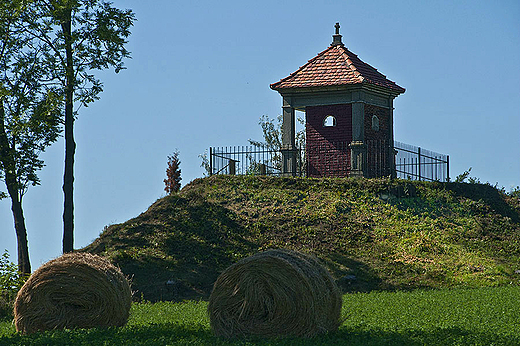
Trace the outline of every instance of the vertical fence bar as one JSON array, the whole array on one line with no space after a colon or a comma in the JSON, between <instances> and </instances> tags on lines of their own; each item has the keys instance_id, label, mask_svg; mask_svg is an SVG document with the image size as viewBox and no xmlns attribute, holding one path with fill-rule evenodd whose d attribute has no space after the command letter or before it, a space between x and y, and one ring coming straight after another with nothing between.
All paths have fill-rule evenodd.
<instances>
[{"instance_id":1,"label":"vertical fence bar","mask_svg":"<svg viewBox=\"0 0 520 346\"><path fill-rule=\"evenodd\" d=\"M209 147L209 174L210 176L213 175L213 166L212 162L213 160L213 156L212 147Z\"/></svg>"},{"instance_id":2,"label":"vertical fence bar","mask_svg":"<svg viewBox=\"0 0 520 346\"><path fill-rule=\"evenodd\" d=\"M418 154L418 180L421 181L421 148L419 147L417 152Z\"/></svg>"},{"instance_id":3,"label":"vertical fence bar","mask_svg":"<svg viewBox=\"0 0 520 346\"><path fill-rule=\"evenodd\" d=\"M450 181L449 166L449 155L447 155L446 162L447 172L447 176L446 181L448 182Z\"/></svg>"}]
</instances>

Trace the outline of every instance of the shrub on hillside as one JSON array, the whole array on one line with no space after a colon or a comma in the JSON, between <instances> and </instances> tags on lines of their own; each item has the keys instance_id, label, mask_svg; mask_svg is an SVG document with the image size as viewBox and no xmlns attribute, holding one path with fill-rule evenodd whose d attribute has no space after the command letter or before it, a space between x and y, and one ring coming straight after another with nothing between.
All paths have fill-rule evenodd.
<instances>
[{"instance_id":1,"label":"shrub on hillside","mask_svg":"<svg viewBox=\"0 0 520 346\"><path fill-rule=\"evenodd\" d=\"M179 151L175 151L172 155L168 156L168 160L166 173L167 177L164 181L165 185L165 190L169 195L180 190L181 185L180 181L182 180L181 175L180 163L179 156Z\"/></svg>"},{"instance_id":2,"label":"shrub on hillside","mask_svg":"<svg viewBox=\"0 0 520 346\"><path fill-rule=\"evenodd\" d=\"M23 285L27 278L19 274L17 265L9 261L9 254L7 250L4 250L4 252L0 258L0 319L8 317L12 317L13 307L14 301L19 290Z\"/></svg>"}]
</instances>

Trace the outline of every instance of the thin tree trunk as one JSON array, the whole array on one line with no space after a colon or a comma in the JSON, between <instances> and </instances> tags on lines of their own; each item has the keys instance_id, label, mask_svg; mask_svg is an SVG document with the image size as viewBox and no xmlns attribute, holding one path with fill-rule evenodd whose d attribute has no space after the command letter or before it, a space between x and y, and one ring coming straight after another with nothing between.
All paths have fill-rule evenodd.
<instances>
[{"instance_id":1,"label":"thin tree trunk","mask_svg":"<svg viewBox=\"0 0 520 346\"><path fill-rule=\"evenodd\" d=\"M12 148L10 147L4 123L5 116L5 112L2 101L0 99L0 160L4 168L6 186L12 202L12 210L14 219L15 229L17 237L18 267L19 271L24 274L31 274L31 267L29 258L27 234L23 212L20 192L16 177L15 168L15 161Z\"/></svg>"},{"instance_id":2,"label":"thin tree trunk","mask_svg":"<svg viewBox=\"0 0 520 346\"><path fill-rule=\"evenodd\" d=\"M64 36L66 53L66 67L65 126L65 163L63 189L64 195L64 207L63 220L64 224L63 243L63 252L65 253L73 251L74 215L73 188L74 182L74 158L76 145L74 141L73 127L74 127L73 101L74 91L74 71L72 49L71 22L71 10L65 12L62 24L62 28Z\"/></svg>"},{"instance_id":3,"label":"thin tree trunk","mask_svg":"<svg viewBox=\"0 0 520 346\"><path fill-rule=\"evenodd\" d=\"M23 212L21 199L17 198L13 198L13 196L18 197L18 191L15 191L13 195L11 192L12 189L8 188L12 203L12 210L14 219L17 238L18 262L18 269L20 273L27 275L31 275L31 266L29 258L28 246L27 233Z\"/></svg>"}]
</instances>

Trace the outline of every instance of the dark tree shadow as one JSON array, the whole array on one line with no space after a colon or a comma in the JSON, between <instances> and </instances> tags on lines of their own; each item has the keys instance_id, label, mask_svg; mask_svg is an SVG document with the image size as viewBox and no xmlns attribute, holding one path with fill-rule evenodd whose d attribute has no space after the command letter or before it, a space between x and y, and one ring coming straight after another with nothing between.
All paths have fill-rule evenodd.
<instances>
[{"instance_id":1,"label":"dark tree shadow","mask_svg":"<svg viewBox=\"0 0 520 346\"><path fill-rule=\"evenodd\" d=\"M487 184L454 183L448 183L447 185L448 189L452 190L457 194L472 200L477 201L481 200L492 208L494 211L502 216L511 218L512 222L520 222L520 210L515 210L511 205L506 202L505 197L497 188Z\"/></svg>"},{"instance_id":2,"label":"dark tree shadow","mask_svg":"<svg viewBox=\"0 0 520 346\"><path fill-rule=\"evenodd\" d=\"M375 290L392 290L393 286L379 277L370 266L358 260L356 260L342 253L334 252L323 259L331 274L336 278L336 282L342 293L363 292L369 292Z\"/></svg>"},{"instance_id":3,"label":"dark tree shadow","mask_svg":"<svg viewBox=\"0 0 520 346\"><path fill-rule=\"evenodd\" d=\"M100 253L104 251L116 253L114 261L131 279L135 297L151 301L165 300L178 301L189 299L203 299L208 298L215 280L222 271L239 259L253 254L259 246L247 240L247 231L239 222L235 213L219 205L195 198L188 199L175 195L160 200L147 211L136 218L108 230L98 243L91 244L92 250L88 247L83 250Z\"/></svg>"}]
</instances>

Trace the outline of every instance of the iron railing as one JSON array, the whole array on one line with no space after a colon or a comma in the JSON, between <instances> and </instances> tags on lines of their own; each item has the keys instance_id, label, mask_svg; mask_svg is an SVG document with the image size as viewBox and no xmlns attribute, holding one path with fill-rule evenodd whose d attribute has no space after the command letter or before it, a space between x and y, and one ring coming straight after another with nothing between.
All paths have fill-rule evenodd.
<instances>
[{"instance_id":1,"label":"iron railing","mask_svg":"<svg viewBox=\"0 0 520 346\"><path fill-rule=\"evenodd\" d=\"M249 145L247 146L213 147L209 147L209 175L217 174L244 175L282 175L282 153L280 149L275 149L264 146L257 146ZM294 175L304 176L303 158L304 150L301 148L296 149L297 155L297 170Z\"/></svg>"},{"instance_id":2,"label":"iron railing","mask_svg":"<svg viewBox=\"0 0 520 346\"><path fill-rule=\"evenodd\" d=\"M292 151L295 156L294 172L282 172L283 160L282 150L268 147L250 145L246 146L218 147L209 147L209 175L219 174L242 175L280 175L284 174L313 177L324 176L342 177L349 176L351 165L350 159L351 153L348 143L340 142L338 143L328 143L324 145L308 149L298 148ZM366 149L364 168L364 176L371 178L394 176L405 179L436 181L449 181L449 156L421 148L395 141L391 147L387 141L381 140L365 141Z\"/></svg>"},{"instance_id":3,"label":"iron railing","mask_svg":"<svg viewBox=\"0 0 520 346\"><path fill-rule=\"evenodd\" d=\"M396 155L395 164L397 177L405 179L435 181L449 181L449 155L442 154L411 145L395 141L394 144L394 148L396 151Z\"/></svg>"}]
</instances>

